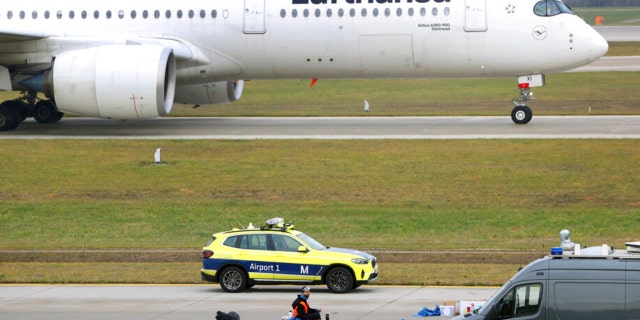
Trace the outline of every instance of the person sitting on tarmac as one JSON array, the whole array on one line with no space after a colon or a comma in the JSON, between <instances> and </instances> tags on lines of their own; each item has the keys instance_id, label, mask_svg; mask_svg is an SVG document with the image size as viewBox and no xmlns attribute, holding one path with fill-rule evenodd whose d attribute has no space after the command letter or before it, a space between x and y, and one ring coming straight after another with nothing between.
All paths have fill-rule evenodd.
<instances>
[{"instance_id":1,"label":"person sitting on tarmac","mask_svg":"<svg viewBox=\"0 0 640 320\"><path fill-rule=\"evenodd\" d=\"M292 304L293 310L292 317L303 320L314 320L321 319L320 311L322 311L320 308L316 309L310 307L307 301L310 295L310 288L306 286L301 288L301 294L299 294L296 300Z\"/></svg>"}]
</instances>

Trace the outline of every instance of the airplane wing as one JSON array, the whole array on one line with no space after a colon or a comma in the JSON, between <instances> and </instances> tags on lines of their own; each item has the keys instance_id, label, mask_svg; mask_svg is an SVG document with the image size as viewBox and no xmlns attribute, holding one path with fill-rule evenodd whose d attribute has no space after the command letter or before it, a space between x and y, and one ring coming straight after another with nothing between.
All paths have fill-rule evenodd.
<instances>
[{"instance_id":1,"label":"airplane wing","mask_svg":"<svg viewBox=\"0 0 640 320\"><path fill-rule=\"evenodd\" d=\"M147 38L105 38L101 37L91 38L84 38L68 37L37 32L5 32L0 29L0 43L15 42L33 40L48 39L52 43L59 44L63 44L69 47L88 47L113 44L140 45L153 45L165 47L172 49L178 61L190 60L192 59L201 60L205 63L209 62L206 56L199 54L198 50L189 43L185 42L180 39L168 39L151 37ZM4 63L0 56L0 64Z\"/></svg>"},{"instance_id":2,"label":"airplane wing","mask_svg":"<svg viewBox=\"0 0 640 320\"><path fill-rule=\"evenodd\" d=\"M4 32L0 30L0 43L7 42L19 41L30 40L34 40L41 39L47 37L44 35L46 34L33 32L34 33L24 32L17 33L15 32Z\"/></svg>"}]
</instances>

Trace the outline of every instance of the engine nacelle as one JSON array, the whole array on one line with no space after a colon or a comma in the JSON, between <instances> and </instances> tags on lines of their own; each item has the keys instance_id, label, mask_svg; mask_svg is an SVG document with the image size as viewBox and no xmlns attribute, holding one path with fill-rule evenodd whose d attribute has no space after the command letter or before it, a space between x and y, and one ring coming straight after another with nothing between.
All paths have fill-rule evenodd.
<instances>
[{"instance_id":1,"label":"engine nacelle","mask_svg":"<svg viewBox=\"0 0 640 320\"><path fill-rule=\"evenodd\" d=\"M172 109L176 85L176 63L171 49L158 46L136 45L109 45L60 53L55 58L51 80L53 89L53 97L59 110L85 116L121 119L135 119L152 118L169 114Z\"/></svg>"},{"instance_id":2,"label":"engine nacelle","mask_svg":"<svg viewBox=\"0 0 640 320\"><path fill-rule=\"evenodd\" d=\"M221 104L233 102L239 99L243 93L244 81L242 80L235 81L223 81L212 83L207 83L191 85L180 85L176 87L175 102L187 104L204 105Z\"/></svg>"}]
</instances>

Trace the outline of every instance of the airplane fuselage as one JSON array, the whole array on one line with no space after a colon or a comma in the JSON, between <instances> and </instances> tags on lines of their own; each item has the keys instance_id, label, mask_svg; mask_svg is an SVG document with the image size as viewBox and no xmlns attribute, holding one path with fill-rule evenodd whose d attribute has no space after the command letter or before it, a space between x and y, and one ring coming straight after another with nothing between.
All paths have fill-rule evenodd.
<instances>
[{"instance_id":1,"label":"airplane fuselage","mask_svg":"<svg viewBox=\"0 0 640 320\"><path fill-rule=\"evenodd\" d=\"M562 71L591 62L599 57L602 38L579 17L565 14L547 17L536 16L533 11L536 1L507 0L381 1L361 3L345 0L322 1L210 0L183 1L149 1L71 2L33 1L4 5L0 13L0 29L14 28L29 34L48 36L43 39L5 43L0 48L0 60L13 64L48 63L58 52L109 43L152 43L173 42L172 46L185 51L178 59L178 83L194 83L235 79L307 78L446 77L498 77ZM14 14L8 20L8 11Z\"/></svg>"},{"instance_id":2,"label":"airplane fuselage","mask_svg":"<svg viewBox=\"0 0 640 320\"><path fill-rule=\"evenodd\" d=\"M563 71L587 64L601 57L607 50L607 43L599 34L557 0L242 0L128 1L118 0L106 2L33 0L3 4L0 16L0 89L42 91L55 98L58 110L92 116L122 118L147 118L170 113L172 101L198 104L232 102L240 97L243 79L351 78L495 77L517 77ZM77 98L95 102L88 107L76 103ZM139 92L131 88L146 87Z\"/></svg>"}]
</instances>

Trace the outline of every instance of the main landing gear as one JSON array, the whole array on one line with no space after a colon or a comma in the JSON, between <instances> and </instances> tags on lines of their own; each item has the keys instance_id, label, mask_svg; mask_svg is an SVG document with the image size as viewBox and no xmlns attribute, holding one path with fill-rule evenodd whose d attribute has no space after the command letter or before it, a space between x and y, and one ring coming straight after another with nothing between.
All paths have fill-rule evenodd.
<instances>
[{"instance_id":1,"label":"main landing gear","mask_svg":"<svg viewBox=\"0 0 640 320\"><path fill-rule=\"evenodd\" d=\"M41 100L37 98L37 93L30 91L23 96L17 99L5 101L0 104L0 131L9 131L17 128L27 117L33 117L38 123L53 123L57 122L62 118L64 114L58 111L56 104L53 100Z\"/></svg>"},{"instance_id":2,"label":"main landing gear","mask_svg":"<svg viewBox=\"0 0 640 320\"><path fill-rule=\"evenodd\" d=\"M520 91L520 95L518 99L513 101L515 106L511 113L511 118L514 123L519 124L526 124L531 121L533 114L531 109L525 104L529 101L534 99L533 94L531 91L531 87L544 86L544 75L540 74L536 75L522 76L518 78L518 87Z\"/></svg>"}]
</instances>

